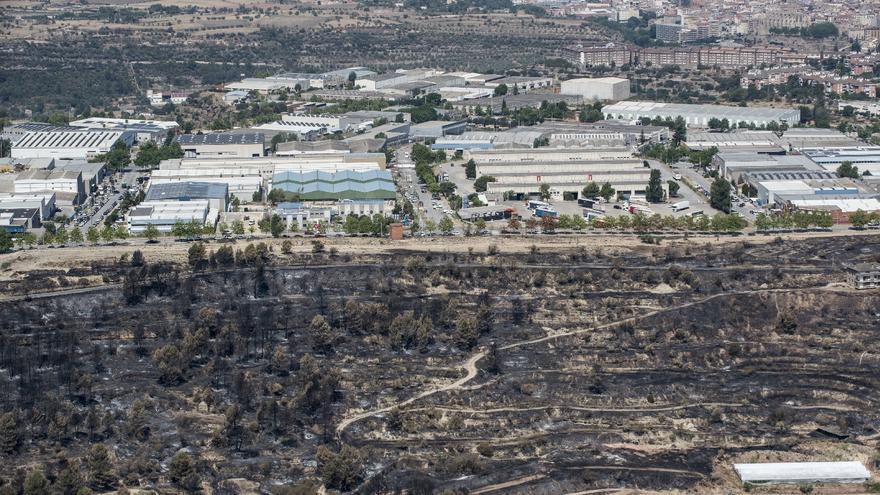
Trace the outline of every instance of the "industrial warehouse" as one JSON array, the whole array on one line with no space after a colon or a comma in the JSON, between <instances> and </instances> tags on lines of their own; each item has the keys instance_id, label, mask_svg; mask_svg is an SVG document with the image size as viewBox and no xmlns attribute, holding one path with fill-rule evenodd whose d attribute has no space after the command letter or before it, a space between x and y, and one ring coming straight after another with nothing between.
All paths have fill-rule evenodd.
<instances>
[{"instance_id":1,"label":"industrial warehouse","mask_svg":"<svg viewBox=\"0 0 880 495\"><path fill-rule=\"evenodd\" d=\"M580 148L570 149L551 149L540 148L528 150L523 149L499 150L473 150L467 154L476 164L477 177L489 176L495 179L487 184L489 193L501 193L510 192L525 196L538 194L543 186L549 187L549 192L555 199L562 199L566 193L577 197L584 185L591 182L600 184L609 183L619 193L627 195L643 192L648 184L650 169L644 167L642 161L633 155L632 150L625 148L591 149Z\"/></svg>"},{"instance_id":2,"label":"industrial warehouse","mask_svg":"<svg viewBox=\"0 0 880 495\"><path fill-rule=\"evenodd\" d=\"M638 101L625 101L602 107L602 111L606 118L633 121L644 119L673 119L682 118L688 127L698 127L707 128L711 119L726 120L734 127L744 124L758 126L766 126L770 124L784 124L788 126L794 126L800 122L800 111L796 109L782 109L766 107L739 107L716 105L679 104Z\"/></svg>"}]
</instances>

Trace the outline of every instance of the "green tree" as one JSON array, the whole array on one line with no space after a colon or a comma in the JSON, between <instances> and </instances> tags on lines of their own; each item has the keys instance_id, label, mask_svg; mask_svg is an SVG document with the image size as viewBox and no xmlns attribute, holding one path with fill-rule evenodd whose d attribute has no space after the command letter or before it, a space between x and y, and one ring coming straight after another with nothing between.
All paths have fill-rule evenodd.
<instances>
[{"instance_id":1,"label":"green tree","mask_svg":"<svg viewBox=\"0 0 880 495\"><path fill-rule=\"evenodd\" d=\"M67 231L65 227L62 226L57 229L54 239L56 243L60 245L64 245L68 243L70 239L70 235Z\"/></svg>"},{"instance_id":2,"label":"green tree","mask_svg":"<svg viewBox=\"0 0 880 495\"><path fill-rule=\"evenodd\" d=\"M0 228L0 253L5 253L10 251L13 247L13 241L12 237L9 232L2 228Z\"/></svg>"},{"instance_id":3,"label":"green tree","mask_svg":"<svg viewBox=\"0 0 880 495\"><path fill-rule=\"evenodd\" d=\"M474 188L476 192L485 192L487 189L487 183L497 181L493 176L483 175L475 180L474 184Z\"/></svg>"},{"instance_id":4,"label":"green tree","mask_svg":"<svg viewBox=\"0 0 880 495\"><path fill-rule=\"evenodd\" d=\"M286 230L286 226L283 218L277 214L273 214L270 219L270 232L273 237L278 238Z\"/></svg>"},{"instance_id":5,"label":"green tree","mask_svg":"<svg viewBox=\"0 0 880 495\"><path fill-rule=\"evenodd\" d=\"M267 194L267 199L270 203L275 204L282 202L286 200L288 195L283 189L278 188L274 188Z\"/></svg>"},{"instance_id":6,"label":"green tree","mask_svg":"<svg viewBox=\"0 0 880 495\"><path fill-rule=\"evenodd\" d=\"M352 490L360 483L364 476L364 457L360 450L348 445L343 445L339 452L335 453L323 445L318 447L316 458L318 465L318 472L327 486L344 492Z\"/></svg>"},{"instance_id":7,"label":"green tree","mask_svg":"<svg viewBox=\"0 0 880 495\"><path fill-rule=\"evenodd\" d=\"M503 84L500 84L494 89L493 94L495 96L503 96L507 94L508 93L508 89L507 85L502 83Z\"/></svg>"},{"instance_id":8,"label":"green tree","mask_svg":"<svg viewBox=\"0 0 880 495\"><path fill-rule=\"evenodd\" d=\"M453 230L454 226L452 219L448 216L444 216L440 221L438 226L440 230L444 233L449 233Z\"/></svg>"},{"instance_id":9,"label":"green tree","mask_svg":"<svg viewBox=\"0 0 880 495\"><path fill-rule=\"evenodd\" d=\"M860 209L855 212L849 214L849 221L853 226L857 228L861 228L870 223L871 219L871 215Z\"/></svg>"},{"instance_id":10,"label":"green tree","mask_svg":"<svg viewBox=\"0 0 880 495\"><path fill-rule=\"evenodd\" d=\"M204 243L198 242L190 246L188 253L188 263L192 269L199 270L203 268L206 261L206 249Z\"/></svg>"},{"instance_id":11,"label":"green tree","mask_svg":"<svg viewBox=\"0 0 880 495\"><path fill-rule=\"evenodd\" d=\"M105 445L98 443L93 446L90 450L87 457L87 465L89 476L89 481L94 488L102 490L107 490L113 487L116 483L116 478L113 473L112 464L108 450Z\"/></svg>"},{"instance_id":12,"label":"green tree","mask_svg":"<svg viewBox=\"0 0 880 495\"><path fill-rule=\"evenodd\" d=\"M96 227L92 226L87 229L86 237L89 243L95 245L99 242L100 238L100 232Z\"/></svg>"},{"instance_id":13,"label":"green tree","mask_svg":"<svg viewBox=\"0 0 880 495\"><path fill-rule=\"evenodd\" d=\"M466 162L465 167L466 177L469 179L476 179L476 165L473 159L470 159Z\"/></svg>"},{"instance_id":14,"label":"green tree","mask_svg":"<svg viewBox=\"0 0 880 495\"><path fill-rule=\"evenodd\" d=\"M843 161L840 165L836 170L837 173L840 177L856 179L860 178L858 167L853 166L852 162L848 161Z\"/></svg>"},{"instance_id":15,"label":"green tree","mask_svg":"<svg viewBox=\"0 0 880 495\"><path fill-rule=\"evenodd\" d=\"M648 202L654 203L658 203L663 201L664 192L662 188L661 177L661 172L657 169L652 169L650 175L648 186L646 188L646 198Z\"/></svg>"},{"instance_id":16,"label":"green tree","mask_svg":"<svg viewBox=\"0 0 880 495\"><path fill-rule=\"evenodd\" d=\"M19 441L19 433L17 421L15 414L11 411L6 413L0 414L0 453L5 454L12 454L17 449Z\"/></svg>"},{"instance_id":17,"label":"green tree","mask_svg":"<svg viewBox=\"0 0 880 495\"><path fill-rule=\"evenodd\" d=\"M540 197L543 201L548 201L551 199L551 195L550 188L548 184L545 183L540 185L539 189L539 193Z\"/></svg>"},{"instance_id":18,"label":"green tree","mask_svg":"<svg viewBox=\"0 0 880 495\"><path fill-rule=\"evenodd\" d=\"M169 477L172 483L188 492L194 492L198 490L200 482L199 477L195 470L191 457L187 454L183 452L178 452L172 459L169 464Z\"/></svg>"},{"instance_id":19,"label":"green tree","mask_svg":"<svg viewBox=\"0 0 880 495\"><path fill-rule=\"evenodd\" d=\"M610 199L616 192L609 182L605 182L602 186L600 192L600 196L604 198L608 202Z\"/></svg>"},{"instance_id":20,"label":"green tree","mask_svg":"<svg viewBox=\"0 0 880 495\"><path fill-rule=\"evenodd\" d=\"M75 244L79 244L83 242L84 238L81 229L78 227L74 227L71 231L69 236L71 242Z\"/></svg>"},{"instance_id":21,"label":"green tree","mask_svg":"<svg viewBox=\"0 0 880 495\"><path fill-rule=\"evenodd\" d=\"M121 140L116 142L109 152L103 155L96 156L92 161L102 162L106 163L107 167L113 170L118 170L124 168L129 164L131 160L129 147Z\"/></svg>"},{"instance_id":22,"label":"green tree","mask_svg":"<svg viewBox=\"0 0 880 495\"><path fill-rule=\"evenodd\" d=\"M157 227L152 224L148 224L144 229L141 235L150 241L154 241L159 237L160 233Z\"/></svg>"},{"instance_id":23,"label":"green tree","mask_svg":"<svg viewBox=\"0 0 880 495\"><path fill-rule=\"evenodd\" d=\"M100 234L103 240L107 242L113 241L116 233L114 228L109 225L105 225Z\"/></svg>"},{"instance_id":24,"label":"green tree","mask_svg":"<svg viewBox=\"0 0 880 495\"><path fill-rule=\"evenodd\" d=\"M674 180L668 180L667 183L670 197L678 197L678 193L680 188L680 186L678 182Z\"/></svg>"},{"instance_id":25,"label":"green tree","mask_svg":"<svg viewBox=\"0 0 880 495\"><path fill-rule=\"evenodd\" d=\"M49 483L41 470L37 469L29 472L25 480L24 487L24 495L47 495L50 493L49 488Z\"/></svg>"},{"instance_id":26,"label":"green tree","mask_svg":"<svg viewBox=\"0 0 880 495\"><path fill-rule=\"evenodd\" d=\"M686 134L686 124L683 118L679 116L674 120L673 125L673 135L672 140L675 147L679 146L680 143L685 140Z\"/></svg>"},{"instance_id":27,"label":"green tree","mask_svg":"<svg viewBox=\"0 0 880 495\"><path fill-rule=\"evenodd\" d=\"M729 182L722 177L717 177L710 186L710 203L712 207L728 214L731 210L731 187Z\"/></svg>"},{"instance_id":28,"label":"green tree","mask_svg":"<svg viewBox=\"0 0 880 495\"><path fill-rule=\"evenodd\" d=\"M600 196L601 189L599 185L594 182L588 182L582 190L582 197L594 199Z\"/></svg>"},{"instance_id":29,"label":"green tree","mask_svg":"<svg viewBox=\"0 0 880 495\"><path fill-rule=\"evenodd\" d=\"M313 348L317 351L325 353L330 352L336 339L336 335L331 326L322 315L315 315L309 325L309 334L312 341Z\"/></svg>"},{"instance_id":30,"label":"green tree","mask_svg":"<svg viewBox=\"0 0 880 495\"><path fill-rule=\"evenodd\" d=\"M464 350L469 350L476 346L479 335L476 322L473 318L461 317L456 323L456 329L454 337L455 342L458 347Z\"/></svg>"},{"instance_id":31,"label":"green tree","mask_svg":"<svg viewBox=\"0 0 880 495\"><path fill-rule=\"evenodd\" d=\"M160 371L159 382L165 385L173 386L183 381L182 356L176 345L168 344L153 351L152 360L154 364Z\"/></svg>"}]
</instances>

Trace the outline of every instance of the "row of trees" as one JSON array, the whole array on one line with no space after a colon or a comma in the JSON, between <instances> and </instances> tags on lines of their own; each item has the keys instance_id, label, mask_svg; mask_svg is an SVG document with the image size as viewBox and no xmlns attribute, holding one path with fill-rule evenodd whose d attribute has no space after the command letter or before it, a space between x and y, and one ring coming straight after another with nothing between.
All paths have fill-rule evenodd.
<instances>
[{"instance_id":1,"label":"row of trees","mask_svg":"<svg viewBox=\"0 0 880 495\"><path fill-rule=\"evenodd\" d=\"M783 228L788 229L794 228L803 229L814 227L829 228L834 224L830 213L797 211L796 212L773 215L758 214L755 221L755 226L757 230L766 230Z\"/></svg>"},{"instance_id":2,"label":"row of trees","mask_svg":"<svg viewBox=\"0 0 880 495\"><path fill-rule=\"evenodd\" d=\"M701 215L694 217L689 215L676 217L656 214L650 216L639 213L632 215L608 216L597 218L593 218L588 221L577 215L561 215L557 218L543 217L540 222L534 219L530 219L525 222L525 226L531 230L540 226L544 232L552 232L557 229L578 231L588 229L611 229L643 231L654 230L734 232L743 230L749 225L744 219L736 215L728 214L717 214L712 217ZM508 229L519 230L522 224L516 219L511 219L508 223Z\"/></svg>"},{"instance_id":3,"label":"row of trees","mask_svg":"<svg viewBox=\"0 0 880 495\"><path fill-rule=\"evenodd\" d=\"M69 230L64 227L45 229L43 235L39 237L30 232L26 232L16 235L15 239L19 247L30 247L36 245L65 245L69 243L80 244L87 242L91 244L97 244L101 241L110 242L116 240L123 240L129 237L128 229L123 225L114 226L112 225L105 225L101 230L96 227L90 227L85 233L78 227Z\"/></svg>"},{"instance_id":4,"label":"row of trees","mask_svg":"<svg viewBox=\"0 0 880 495\"><path fill-rule=\"evenodd\" d=\"M371 217L366 215L355 216L357 215L348 215L343 226L344 231L349 234L354 234L358 233L365 234L383 234L387 232L390 220L383 215L379 214L375 214Z\"/></svg>"},{"instance_id":5,"label":"row of trees","mask_svg":"<svg viewBox=\"0 0 880 495\"><path fill-rule=\"evenodd\" d=\"M867 225L880 223L880 213L876 212L871 212L869 213L862 210L857 210L857 211L849 215L849 221L854 227L861 228Z\"/></svg>"},{"instance_id":6,"label":"row of trees","mask_svg":"<svg viewBox=\"0 0 880 495\"><path fill-rule=\"evenodd\" d=\"M611 197L613 197L616 192L609 182L606 182L600 186L594 182L588 182L582 190L582 194L585 198L594 199L601 197L607 201L609 201Z\"/></svg>"}]
</instances>

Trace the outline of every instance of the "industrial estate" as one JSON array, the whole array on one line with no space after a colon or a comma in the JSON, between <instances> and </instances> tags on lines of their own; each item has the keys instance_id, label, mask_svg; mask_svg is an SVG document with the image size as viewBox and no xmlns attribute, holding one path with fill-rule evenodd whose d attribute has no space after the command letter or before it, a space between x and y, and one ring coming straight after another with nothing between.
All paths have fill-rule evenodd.
<instances>
[{"instance_id":1,"label":"industrial estate","mask_svg":"<svg viewBox=\"0 0 880 495\"><path fill-rule=\"evenodd\" d=\"M713 0L613 0L599 3L547 0L434 0L121 2L13 0L0 9L0 491L0 495L175 494L589 494L880 493L880 20L878 0L842 4Z\"/></svg>"}]
</instances>

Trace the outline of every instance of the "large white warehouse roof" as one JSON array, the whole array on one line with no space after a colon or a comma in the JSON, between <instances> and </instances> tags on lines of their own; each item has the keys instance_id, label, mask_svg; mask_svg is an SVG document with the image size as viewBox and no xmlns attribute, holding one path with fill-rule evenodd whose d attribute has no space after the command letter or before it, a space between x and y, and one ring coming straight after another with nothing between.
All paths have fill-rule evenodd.
<instances>
[{"instance_id":1,"label":"large white warehouse roof","mask_svg":"<svg viewBox=\"0 0 880 495\"><path fill-rule=\"evenodd\" d=\"M814 482L847 483L858 483L863 482L870 478L870 473L861 463L852 461L853 462L798 462L776 463L737 464L733 466L743 482L754 483L809 483Z\"/></svg>"},{"instance_id":2,"label":"large white warehouse roof","mask_svg":"<svg viewBox=\"0 0 880 495\"><path fill-rule=\"evenodd\" d=\"M642 117L652 117L669 118L683 117L688 124L706 125L711 118L726 119L733 125L743 122L767 123L772 122L786 122L793 125L800 121L800 111L796 109L775 108L767 107L745 107L716 105L682 104L642 101L623 101L603 107L602 112L611 118L622 116L626 119L636 119Z\"/></svg>"},{"instance_id":3,"label":"large white warehouse roof","mask_svg":"<svg viewBox=\"0 0 880 495\"><path fill-rule=\"evenodd\" d=\"M77 131L34 132L25 136L15 144L15 149L47 149L52 148L75 149L109 149L122 135L123 131Z\"/></svg>"}]
</instances>

